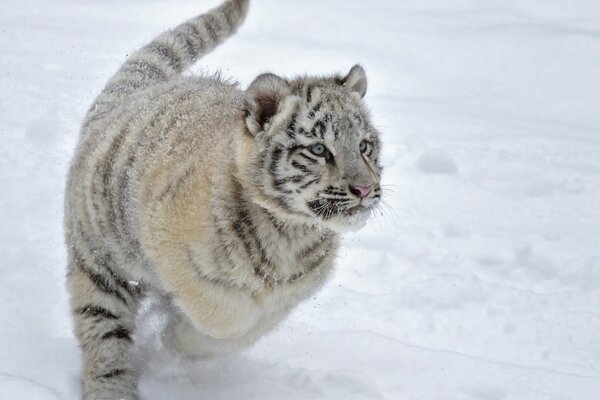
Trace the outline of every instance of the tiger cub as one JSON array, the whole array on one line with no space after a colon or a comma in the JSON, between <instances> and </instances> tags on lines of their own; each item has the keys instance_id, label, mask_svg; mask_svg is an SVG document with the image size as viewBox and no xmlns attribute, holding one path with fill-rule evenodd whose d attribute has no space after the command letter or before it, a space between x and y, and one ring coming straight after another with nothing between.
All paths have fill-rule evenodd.
<instances>
[{"instance_id":1,"label":"tiger cub","mask_svg":"<svg viewBox=\"0 0 600 400\"><path fill-rule=\"evenodd\" d=\"M68 254L68 285L76 333L83 352L83 399L136 399L136 372L132 359L134 320L140 300L149 293L159 293L173 312L173 320L163 335L166 345L191 357L200 357L249 346L283 319L293 307L319 289L330 275L339 243L338 232L362 226L381 198L379 154L381 143L362 100L368 85L364 70L356 64L346 76L283 78L269 73L258 76L246 90L218 76L180 76L185 69L236 31L246 16L249 0L229 0L212 10L162 34L133 54L109 81L86 115L69 173L65 199L65 225Z\"/></svg>"}]
</instances>

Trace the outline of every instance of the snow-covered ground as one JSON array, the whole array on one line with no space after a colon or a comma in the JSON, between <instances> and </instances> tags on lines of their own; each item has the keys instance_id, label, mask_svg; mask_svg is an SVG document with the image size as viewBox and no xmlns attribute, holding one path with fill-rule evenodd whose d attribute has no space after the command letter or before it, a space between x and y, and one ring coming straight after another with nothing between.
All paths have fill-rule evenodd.
<instances>
[{"instance_id":1,"label":"snow-covered ground","mask_svg":"<svg viewBox=\"0 0 600 400\"><path fill-rule=\"evenodd\" d=\"M385 138L385 204L382 215L361 231L346 236L334 278L323 291L300 307L279 329L246 352L195 364L176 359L157 348L154 337L147 335L140 350L144 363L141 390L143 399L442 400L600 400L600 2L593 0L462 0L294 1L256 0L240 33L196 66L195 71L220 69L246 86L259 72L270 71L284 75L346 71L357 61L365 65L370 81L367 101ZM71 328L64 285L65 254L61 226L64 177L84 111L126 55L161 31L215 5L220 1L1 0L0 15L0 400L77 399L79 392L79 352ZM144 322L149 329L160 325L158 310L149 309Z\"/></svg>"}]
</instances>

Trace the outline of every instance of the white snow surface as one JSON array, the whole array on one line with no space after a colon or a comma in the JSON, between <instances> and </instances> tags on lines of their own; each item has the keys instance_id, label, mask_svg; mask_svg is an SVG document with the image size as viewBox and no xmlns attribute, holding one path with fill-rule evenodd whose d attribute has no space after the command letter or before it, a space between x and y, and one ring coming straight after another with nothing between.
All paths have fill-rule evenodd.
<instances>
[{"instance_id":1,"label":"white snow surface","mask_svg":"<svg viewBox=\"0 0 600 400\"><path fill-rule=\"evenodd\" d=\"M274 332L243 353L192 363L162 351L151 333L161 326L160 310L148 308L140 337L141 399L440 400L600 400L600 2L593 0L461 0L295 1L255 0L240 33L194 66L194 72L220 70L247 86L258 73L269 71L285 76L346 72L357 61L365 67L370 81L366 99L384 139L384 214L369 221L363 230L345 235L335 275L323 290L302 305ZM62 225L62 201L65 176L84 113L105 82L130 53L164 30L219 3L214 1L1 0L0 17L0 400L77 399L80 393L80 355L72 330L65 287L65 254Z\"/></svg>"}]
</instances>

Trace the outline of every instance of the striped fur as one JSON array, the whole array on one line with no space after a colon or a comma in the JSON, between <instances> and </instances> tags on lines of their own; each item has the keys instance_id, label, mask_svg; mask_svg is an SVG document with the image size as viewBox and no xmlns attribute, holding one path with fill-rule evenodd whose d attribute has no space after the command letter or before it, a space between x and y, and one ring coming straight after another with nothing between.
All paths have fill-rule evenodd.
<instances>
[{"instance_id":1,"label":"striped fur","mask_svg":"<svg viewBox=\"0 0 600 400\"><path fill-rule=\"evenodd\" d=\"M135 399L137 376L131 352L135 334L135 317L140 299L151 290L160 293L169 303L175 317L164 335L165 344L194 358L248 346L270 330L296 305L322 285L331 271L339 240L337 231L361 224L380 198L379 134L372 125L362 99L367 88L363 70L356 65L347 76L286 80L270 74L260 76L244 91L217 76L181 77L181 72L236 31L246 15L249 1L232 0L163 34L131 56L108 83L87 113L68 177L65 199L65 230L69 256L68 283L76 332L83 351L83 399ZM366 197L359 197L351 190L354 184L371 184L375 187ZM328 152L315 156L314 144L322 144Z\"/></svg>"}]
</instances>

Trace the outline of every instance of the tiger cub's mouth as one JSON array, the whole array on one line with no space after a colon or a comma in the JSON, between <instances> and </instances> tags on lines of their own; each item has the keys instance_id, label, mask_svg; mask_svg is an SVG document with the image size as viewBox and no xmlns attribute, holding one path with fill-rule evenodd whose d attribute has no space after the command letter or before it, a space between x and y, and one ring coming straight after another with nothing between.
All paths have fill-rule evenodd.
<instances>
[{"instance_id":1,"label":"tiger cub's mouth","mask_svg":"<svg viewBox=\"0 0 600 400\"><path fill-rule=\"evenodd\" d=\"M360 200L359 204L350 207L343 210L341 213L348 216L352 216L363 213L368 213L374 209L379 203L379 198L366 198Z\"/></svg>"},{"instance_id":2,"label":"tiger cub's mouth","mask_svg":"<svg viewBox=\"0 0 600 400\"><path fill-rule=\"evenodd\" d=\"M361 203L355 206L349 208L342 211L342 213L348 216L352 216L358 214L358 213L367 212L369 211L371 207L366 206Z\"/></svg>"},{"instance_id":3,"label":"tiger cub's mouth","mask_svg":"<svg viewBox=\"0 0 600 400\"><path fill-rule=\"evenodd\" d=\"M313 212L315 214L326 220L327 220L333 217L354 217L361 214L368 214L376 207L379 202L379 198L365 198L356 201L356 203L352 204L348 201L342 201L335 199L319 199L308 203L309 207Z\"/></svg>"}]
</instances>

